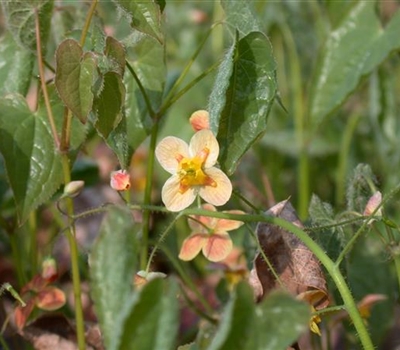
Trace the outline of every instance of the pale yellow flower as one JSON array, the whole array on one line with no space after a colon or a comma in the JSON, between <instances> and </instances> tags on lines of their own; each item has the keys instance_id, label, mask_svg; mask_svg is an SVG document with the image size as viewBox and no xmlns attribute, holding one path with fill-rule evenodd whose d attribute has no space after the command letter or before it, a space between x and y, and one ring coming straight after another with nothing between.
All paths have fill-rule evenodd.
<instances>
[{"instance_id":1,"label":"pale yellow flower","mask_svg":"<svg viewBox=\"0 0 400 350\"><path fill-rule=\"evenodd\" d=\"M215 262L225 259L233 249L233 243L227 231L230 231L238 228L244 223L236 220L221 219L203 216L191 216L192 219L187 220L192 231L191 235L185 239L182 245L179 257L182 260L187 261L191 260L198 255L201 250L204 256L210 261ZM205 204L201 207L205 210L216 211L216 208L210 204ZM231 210L224 213L241 214L245 214L241 211L237 210Z\"/></svg>"},{"instance_id":2,"label":"pale yellow flower","mask_svg":"<svg viewBox=\"0 0 400 350\"><path fill-rule=\"evenodd\" d=\"M226 203L230 198L232 191L232 185L228 177L219 169L215 167L219 153L219 146L215 137L211 131L207 129L203 129L196 133L192 138L189 145L182 140L176 137L165 137L158 145L155 152L158 160L162 167L172 175L166 182L162 189L162 200L168 210L173 211L179 211L185 209L194 202L197 194L207 202L216 206L220 206Z\"/></svg>"}]
</instances>

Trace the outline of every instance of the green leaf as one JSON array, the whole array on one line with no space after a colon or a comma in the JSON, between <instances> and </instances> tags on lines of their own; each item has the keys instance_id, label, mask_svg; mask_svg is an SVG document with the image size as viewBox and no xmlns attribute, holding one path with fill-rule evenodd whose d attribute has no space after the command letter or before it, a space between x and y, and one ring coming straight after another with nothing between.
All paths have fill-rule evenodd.
<instances>
[{"instance_id":1,"label":"green leaf","mask_svg":"<svg viewBox=\"0 0 400 350\"><path fill-rule=\"evenodd\" d=\"M395 307L398 284L398 280L394 276L392 272L391 267L387 262L388 257L386 252L382 248L382 244L381 240L373 235L365 235L359 239L347 257L345 267L346 265L347 274L346 278L356 301L361 301L362 298L369 294L384 294L388 299L372 307L371 315L368 319L369 327L374 344L380 344L389 330L394 321L394 316L393 311Z\"/></svg>"},{"instance_id":2,"label":"green leaf","mask_svg":"<svg viewBox=\"0 0 400 350\"><path fill-rule=\"evenodd\" d=\"M33 66L35 58L32 52L22 48L16 44L12 36L7 31L0 40L0 80L2 83L0 86L0 95L3 95L7 93L19 93L24 96L27 94L31 80Z\"/></svg>"},{"instance_id":3,"label":"green leaf","mask_svg":"<svg viewBox=\"0 0 400 350\"><path fill-rule=\"evenodd\" d=\"M53 7L53 0L37 0L35 1L2 1L1 3L7 22L7 26L17 43L30 50L36 52L36 47L37 43L35 29L36 28L35 24L36 10L39 14L40 31L41 43L43 52L45 51L47 40L49 34L51 22L51 18Z\"/></svg>"},{"instance_id":4,"label":"green leaf","mask_svg":"<svg viewBox=\"0 0 400 350\"><path fill-rule=\"evenodd\" d=\"M347 211L354 211L359 213L363 213L366 205L369 199L373 194L371 184L376 185L377 181L375 176L371 168L368 164L361 164L363 163L357 165L353 172L353 173L348 182L347 189L346 197L347 201Z\"/></svg>"},{"instance_id":5,"label":"green leaf","mask_svg":"<svg viewBox=\"0 0 400 350\"><path fill-rule=\"evenodd\" d=\"M254 326L254 298L253 291L247 283L239 283L230 300L226 306L217 331L213 340L207 350L242 350L246 348L244 346L247 342Z\"/></svg>"},{"instance_id":6,"label":"green leaf","mask_svg":"<svg viewBox=\"0 0 400 350\"><path fill-rule=\"evenodd\" d=\"M106 40L106 44L104 52L106 56L113 64L116 68L116 72L123 76L124 74L126 62L125 57L125 50L122 44L117 40L111 37L107 37Z\"/></svg>"},{"instance_id":7,"label":"green leaf","mask_svg":"<svg viewBox=\"0 0 400 350\"><path fill-rule=\"evenodd\" d=\"M113 350L121 349L128 350L134 350L138 349L145 350L169 350L175 349L175 342L179 326L178 311L177 288L176 283L172 283L166 284L166 280L157 278L148 282L140 291L135 293L130 299L126 305L122 313L118 325L122 332L121 337L118 332L115 336L115 342L110 349Z\"/></svg>"},{"instance_id":8,"label":"green leaf","mask_svg":"<svg viewBox=\"0 0 400 350\"><path fill-rule=\"evenodd\" d=\"M56 52L56 70L55 83L59 94L67 107L80 119L82 123L86 122L89 113L92 107L93 99L92 86L96 76L96 60L94 54L88 52L84 54L78 42L72 39L65 39L59 46Z\"/></svg>"},{"instance_id":9,"label":"green leaf","mask_svg":"<svg viewBox=\"0 0 400 350\"><path fill-rule=\"evenodd\" d=\"M317 241L325 250L330 258L334 260L338 257L345 243L345 237L341 227L337 226L338 227L333 226L328 228L318 228L322 226L328 226L338 224L334 218L334 214L331 204L322 202L320 198L313 193L309 208L309 214L311 222L311 228Z\"/></svg>"},{"instance_id":10,"label":"green leaf","mask_svg":"<svg viewBox=\"0 0 400 350\"><path fill-rule=\"evenodd\" d=\"M29 109L24 98L19 95L9 95L5 98L0 100L0 149L5 161L9 183L12 189L16 204L19 222L23 224L31 211L44 202L58 189L63 180L61 159L56 149L49 124L47 118L44 114L34 115Z\"/></svg>"},{"instance_id":11,"label":"green leaf","mask_svg":"<svg viewBox=\"0 0 400 350\"><path fill-rule=\"evenodd\" d=\"M126 93L125 112L120 123L116 129L112 131L107 140L108 145L112 148L117 155L122 167L126 168L129 164L133 153L146 138L150 133L153 123L152 118L145 102L144 96L131 72L127 72L124 78L126 89ZM164 47L153 39L140 33L135 36L133 49L136 56L134 60L130 62L132 68L139 79L143 87L153 111L157 111L161 105L164 90L166 75L166 69L164 57ZM126 43L129 46L133 43Z\"/></svg>"},{"instance_id":12,"label":"green leaf","mask_svg":"<svg viewBox=\"0 0 400 350\"><path fill-rule=\"evenodd\" d=\"M143 33L147 34L151 36L161 43L163 43L164 38L161 26L161 11L160 6L156 2L150 1L145 2L136 0L127 1L123 0L113 0L114 4L115 2L119 8L121 8L131 21L131 27Z\"/></svg>"},{"instance_id":13,"label":"green leaf","mask_svg":"<svg viewBox=\"0 0 400 350\"><path fill-rule=\"evenodd\" d=\"M250 1L246 0L221 0L222 6L226 14L226 18L225 22L231 27L233 28L233 32L239 31L241 37L245 36L251 32L257 31L261 32L261 26L257 17L256 12Z\"/></svg>"},{"instance_id":14,"label":"green leaf","mask_svg":"<svg viewBox=\"0 0 400 350\"><path fill-rule=\"evenodd\" d=\"M294 343L299 336L307 330L310 318L310 307L306 304L295 299L291 296L282 292L274 292L267 297L262 303L256 306L255 315L255 320L253 324L253 333L245 349L258 350L284 350L289 346Z\"/></svg>"},{"instance_id":15,"label":"green leaf","mask_svg":"<svg viewBox=\"0 0 400 350\"><path fill-rule=\"evenodd\" d=\"M103 86L101 92L94 99L93 110L97 118L95 122L95 126L100 135L106 139L109 135L118 125L121 121L122 117L122 109L125 99L125 88L120 75L114 72L108 72L102 77L103 81Z\"/></svg>"},{"instance_id":16,"label":"green leaf","mask_svg":"<svg viewBox=\"0 0 400 350\"><path fill-rule=\"evenodd\" d=\"M253 32L237 42L234 47L229 51L220 67L210 98L210 119L211 127L214 132L218 131L217 136L221 149L219 160L222 168L230 175L234 172L240 159L258 138L262 136L266 129L267 119L276 94L277 88L275 75L276 71L276 66L272 51L271 46L266 36L258 32Z\"/></svg>"},{"instance_id":17,"label":"green leaf","mask_svg":"<svg viewBox=\"0 0 400 350\"><path fill-rule=\"evenodd\" d=\"M349 95L358 85L362 77L370 73L394 50L400 48L400 11L397 11L385 29L382 29L379 19L375 12L375 1L359 1L336 29L332 31L321 51L312 87L310 106L310 116L311 124L315 128L332 112L344 102Z\"/></svg>"},{"instance_id":18,"label":"green leaf","mask_svg":"<svg viewBox=\"0 0 400 350\"><path fill-rule=\"evenodd\" d=\"M140 227L134 224L131 212L127 208L114 206L107 210L107 214L102 223L99 235L93 247L89 258L90 262L91 290L92 296L104 339L104 343L107 349L111 349L111 345L115 340L117 332L120 332L120 327L117 321L119 315L127 306L128 299L132 292L132 283L136 267L138 246L137 233Z\"/></svg>"}]
</instances>

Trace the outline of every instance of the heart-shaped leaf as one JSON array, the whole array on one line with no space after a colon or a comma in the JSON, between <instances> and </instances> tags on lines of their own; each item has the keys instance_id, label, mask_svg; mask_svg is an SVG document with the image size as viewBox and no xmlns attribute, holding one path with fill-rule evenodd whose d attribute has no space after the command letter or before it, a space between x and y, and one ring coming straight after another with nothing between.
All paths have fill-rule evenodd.
<instances>
[{"instance_id":1,"label":"heart-shaped leaf","mask_svg":"<svg viewBox=\"0 0 400 350\"><path fill-rule=\"evenodd\" d=\"M111 132L116 128L121 121L122 117L122 109L125 99L125 88L120 75L114 72L108 72L102 77L103 83L102 81L103 86L99 95L95 97L93 105L93 110L97 118L95 122L95 126L100 135L106 139Z\"/></svg>"},{"instance_id":2,"label":"heart-shaped leaf","mask_svg":"<svg viewBox=\"0 0 400 350\"><path fill-rule=\"evenodd\" d=\"M37 11L39 15L40 31L41 43L43 53L45 50L48 36L50 29L54 0L38 0L36 1L2 1L1 4L5 15L7 19L7 26L17 43L32 51L36 51L36 47L37 43L35 30L36 12Z\"/></svg>"},{"instance_id":3,"label":"heart-shaped leaf","mask_svg":"<svg viewBox=\"0 0 400 350\"><path fill-rule=\"evenodd\" d=\"M6 93L19 93L26 96L30 84L32 71L34 62L34 56L31 51L22 48L16 44L12 36L7 32L0 40L0 80L2 83L0 87L0 95L4 95Z\"/></svg>"},{"instance_id":4,"label":"heart-shaped leaf","mask_svg":"<svg viewBox=\"0 0 400 350\"><path fill-rule=\"evenodd\" d=\"M252 2L245 0L222 0L221 3L224 10L226 14L226 22L232 29L233 27L233 32L239 31L241 37L246 35L250 33L250 32L261 31L261 25L260 25L254 8Z\"/></svg>"},{"instance_id":5,"label":"heart-shaped leaf","mask_svg":"<svg viewBox=\"0 0 400 350\"><path fill-rule=\"evenodd\" d=\"M0 151L4 158L9 182L11 186L17 209L19 222L23 223L27 218L30 212L50 198L63 182L61 156L56 149L46 111L41 100L37 113L32 113L29 109L24 98L19 95L7 95L7 97L0 100ZM62 103L56 94L53 87L49 85L49 94L58 130L62 124L63 110ZM85 133L82 126L79 122L73 122L71 135L71 155L79 148L85 137Z\"/></svg>"},{"instance_id":6,"label":"heart-shaped leaf","mask_svg":"<svg viewBox=\"0 0 400 350\"><path fill-rule=\"evenodd\" d=\"M151 1L143 1L133 0L129 1L119 0L114 0L112 1L125 12L131 21L131 27L143 33L150 35L161 43L164 41L161 25L161 12L160 5L155 2Z\"/></svg>"},{"instance_id":7,"label":"heart-shaped leaf","mask_svg":"<svg viewBox=\"0 0 400 350\"><path fill-rule=\"evenodd\" d=\"M72 39L65 39L59 46L56 52L56 71L55 82L59 95L67 107L79 118L82 123L86 122L89 113L92 107L93 99L92 87L96 74L96 60L94 54L88 52L84 54L78 42Z\"/></svg>"},{"instance_id":8,"label":"heart-shaped leaf","mask_svg":"<svg viewBox=\"0 0 400 350\"><path fill-rule=\"evenodd\" d=\"M325 44L322 48L312 86L310 108L311 125L315 128L333 111L344 102L347 97L358 85L362 77L370 73L376 67L395 49L400 48L400 9L396 12L386 28L382 29L379 19L375 12L375 2L367 1L359 1L352 9L335 30L331 32Z\"/></svg>"},{"instance_id":9,"label":"heart-shaped leaf","mask_svg":"<svg viewBox=\"0 0 400 350\"><path fill-rule=\"evenodd\" d=\"M221 149L219 160L222 168L229 174L233 173L237 166L240 159L258 138L262 136L266 129L267 118L276 94L277 88L275 76L276 66L272 51L271 46L266 36L259 32L252 32L237 42L229 51L220 67L210 98L210 121L212 130L216 133Z\"/></svg>"},{"instance_id":10,"label":"heart-shaped leaf","mask_svg":"<svg viewBox=\"0 0 400 350\"><path fill-rule=\"evenodd\" d=\"M131 212L127 208L119 207L111 207L108 211L101 225L99 236L93 247L90 256L91 291L104 339L104 343L107 349L111 349L111 345L121 330L117 320L120 314L127 306L127 301L129 296L132 292L132 284L134 275L136 268L137 258L136 254L138 247L137 233L140 227L134 224Z\"/></svg>"}]
</instances>

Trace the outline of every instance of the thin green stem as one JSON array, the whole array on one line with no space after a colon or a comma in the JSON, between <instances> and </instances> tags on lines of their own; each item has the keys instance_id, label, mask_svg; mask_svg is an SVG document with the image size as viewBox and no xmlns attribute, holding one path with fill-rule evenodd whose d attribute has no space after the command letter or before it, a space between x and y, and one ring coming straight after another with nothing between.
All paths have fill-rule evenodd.
<instances>
[{"instance_id":1,"label":"thin green stem","mask_svg":"<svg viewBox=\"0 0 400 350\"><path fill-rule=\"evenodd\" d=\"M15 299L20 303L23 308L24 306L25 308L26 304L22 299L20 296L11 285L10 283L4 283L4 284L0 286L0 296L7 290L14 298Z\"/></svg>"},{"instance_id":2,"label":"thin green stem","mask_svg":"<svg viewBox=\"0 0 400 350\"><path fill-rule=\"evenodd\" d=\"M176 81L174 83L164 100L168 103L169 100L174 96L175 92L186 76L194 62L201 51L204 45L208 39L212 31L215 27L215 25L208 30L208 31L196 50Z\"/></svg>"},{"instance_id":3,"label":"thin green stem","mask_svg":"<svg viewBox=\"0 0 400 350\"><path fill-rule=\"evenodd\" d=\"M86 350L85 335L85 331L81 296L82 294L79 270L79 262L78 249L76 240L75 227L72 218L74 211L74 207L72 199L68 197L65 198L66 207L68 215L67 219L69 224L69 229L66 235L67 237L70 249L71 263L72 276L75 307L75 316L77 336L79 350ZM62 154L63 175L65 183L70 183L70 169L68 156L66 154Z\"/></svg>"},{"instance_id":4,"label":"thin green stem","mask_svg":"<svg viewBox=\"0 0 400 350\"><path fill-rule=\"evenodd\" d=\"M190 277L182 267L178 260L176 258L166 246L164 245L161 249L165 254L170 262L173 264L175 269L181 278L185 285L191 289L208 314L213 314L214 311L202 294L200 292L196 285L195 285Z\"/></svg>"},{"instance_id":5,"label":"thin green stem","mask_svg":"<svg viewBox=\"0 0 400 350\"><path fill-rule=\"evenodd\" d=\"M399 293L400 291L400 255L398 251L396 252L392 252L392 254L394 262L396 274L398 283L399 283Z\"/></svg>"},{"instance_id":6,"label":"thin green stem","mask_svg":"<svg viewBox=\"0 0 400 350\"><path fill-rule=\"evenodd\" d=\"M22 264L22 260L19 248L17 233L18 232L14 232L9 235L9 236L12 253L13 263L15 269L17 273L17 278L19 286L23 286L26 282L26 278Z\"/></svg>"},{"instance_id":7,"label":"thin green stem","mask_svg":"<svg viewBox=\"0 0 400 350\"><path fill-rule=\"evenodd\" d=\"M155 122L151 134L150 145L149 149L147 169L145 192L144 193L144 204L151 204L151 196L153 185L153 178L155 155L155 151L158 133L159 119L155 117ZM150 210L145 210L143 214L143 226L142 233L141 248L140 263L141 269L145 269L147 265L148 249L148 240L150 224Z\"/></svg>"},{"instance_id":8,"label":"thin green stem","mask_svg":"<svg viewBox=\"0 0 400 350\"><path fill-rule=\"evenodd\" d=\"M361 115L357 114L358 115L352 115L347 123L343 136L341 144L340 149L338 160L338 168L336 176L336 196L335 200L337 205L340 205L344 197L345 193L345 187L346 181L345 181L347 169L348 159L352 138L357 125Z\"/></svg>"},{"instance_id":9,"label":"thin green stem","mask_svg":"<svg viewBox=\"0 0 400 350\"><path fill-rule=\"evenodd\" d=\"M297 184L298 192L298 211L300 218L305 218L307 215L310 189L309 176L309 166L308 143L305 133L306 125L305 110L306 110L304 101L300 61L293 36L289 27L286 23L281 23L280 28L288 51L289 67L290 67L292 92L291 90L292 110L294 121L297 144L297 147L299 151Z\"/></svg>"},{"instance_id":10,"label":"thin green stem","mask_svg":"<svg viewBox=\"0 0 400 350\"><path fill-rule=\"evenodd\" d=\"M136 73L133 68L128 61L126 61L126 65L129 71L132 75L134 79L138 85L139 89L141 92L145 102L147 109L149 113L152 118L155 118L155 113L153 109L149 98L145 89Z\"/></svg>"},{"instance_id":11,"label":"thin green stem","mask_svg":"<svg viewBox=\"0 0 400 350\"><path fill-rule=\"evenodd\" d=\"M55 124L54 118L50 104L50 102L46 86L45 76L41 46L40 27L38 10L35 8L35 27L37 54L39 72L41 85L44 97L45 104L49 121L50 126L54 141L57 149L59 148L60 143Z\"/></svg>"},{"instance_id":12,"label":"thin green stem","mask_svg":"<svg viewBox=\"0 0 400 350\"><path fill-rule=\"evenodd\" d=\"M259 242L258 238L248 224L245 226L256 243L257 247L258 250L262 257L264 261L267 265L270 271L280 286L280 287L284 289L285 287L279 276L275 270L274 266L271 263L265 253Z\"/></svg>"},{"instance_id":13,"label":"thin green stem","mask_svg":"<svg viewBox=\"0 0 400 350\"><path fill-rule=\"evenodd\" d=\"M216 62L197 77L194 79L183 88L177 93L174 96L167 100L163 100L165 101L160 109L160 115L164 115L171 105L172 105L187 92L200 81L215 69L218 67L219 63L220 62Z\"/></svg>"},{"instance_id":14,"label":"thin green stem","mask_svg":"<svg viewBox=\"0 0 400 350\"><path fill-rule=\"evenodd\" d=\"M31 260L30 258L31 268L31 277L36 273L37 267L38 256L37 237L37 228L36 211L34 211L30 214L29 218L29 222L30 244L30 248L29 246Z\"/></svg>"},{"instance_id":15,"label":"thin green stem","mask_svg":"<svg viewBox=\"0 0 400 350\"><path fill-rule=\"evenodd\" d=\"M164 240L169 232L171 231L174 226L176 222L181 216L179 213L171 222L161 235L154 246L148 260L147 265L145 270L146 274L150 272L150 269L153 258L160 245Z\"/></svg>"},{"instance_id":16,"label":"thin green stem","mask_svg":"<svg viewBox=\"0 0 400 350\"><path fill-rule=\"evenodd\" d=\"M336 261L336 266L339 266L345 257L350 251L353 247L356 242L369 224L370 220L366 219L361 226L357 231L351 238L346 245L339 255ZM391 192L382 199L382 201L378 207L372 212L370 216L373 217L378 210L382 207L396 194L400 191L400 184L398 184Z\"/></svg>"},{"instance_id":17,"label":"thin green stem","mask_svg":"<svg viewBox=\"0 0 400 350\"><path fill-rule=\"evenodd\" d=\"M80 39L80 44L82 47L84 46L87 34L88 33L92 18L94 14L96 6L97 6L98 0L93 0L90 7L87 15L86 18L83 30L82 31Z\"/></svg>"}]
</instances>

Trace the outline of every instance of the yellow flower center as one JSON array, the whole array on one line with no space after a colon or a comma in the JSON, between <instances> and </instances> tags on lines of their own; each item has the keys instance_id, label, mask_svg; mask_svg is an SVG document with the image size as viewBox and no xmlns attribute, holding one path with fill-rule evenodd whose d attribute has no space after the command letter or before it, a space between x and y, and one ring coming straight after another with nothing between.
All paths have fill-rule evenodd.
<instances>
[{"instance_id":1,"label":"yellow flower center","mask_svg":"<svg viewBox=\"0 0 400 350\"><path fill-rule=\"evenodd\" d=\"M211 186L216 187L217 183L204 172L203 168L206 160L210 152L208 148L205 148L194 157L192 158L183 158L177 159L179 163L178 172L180 179L180 185L179 192L182 193L186 192L190 187L197 186Z\"/></svg>"}]
</instances>

